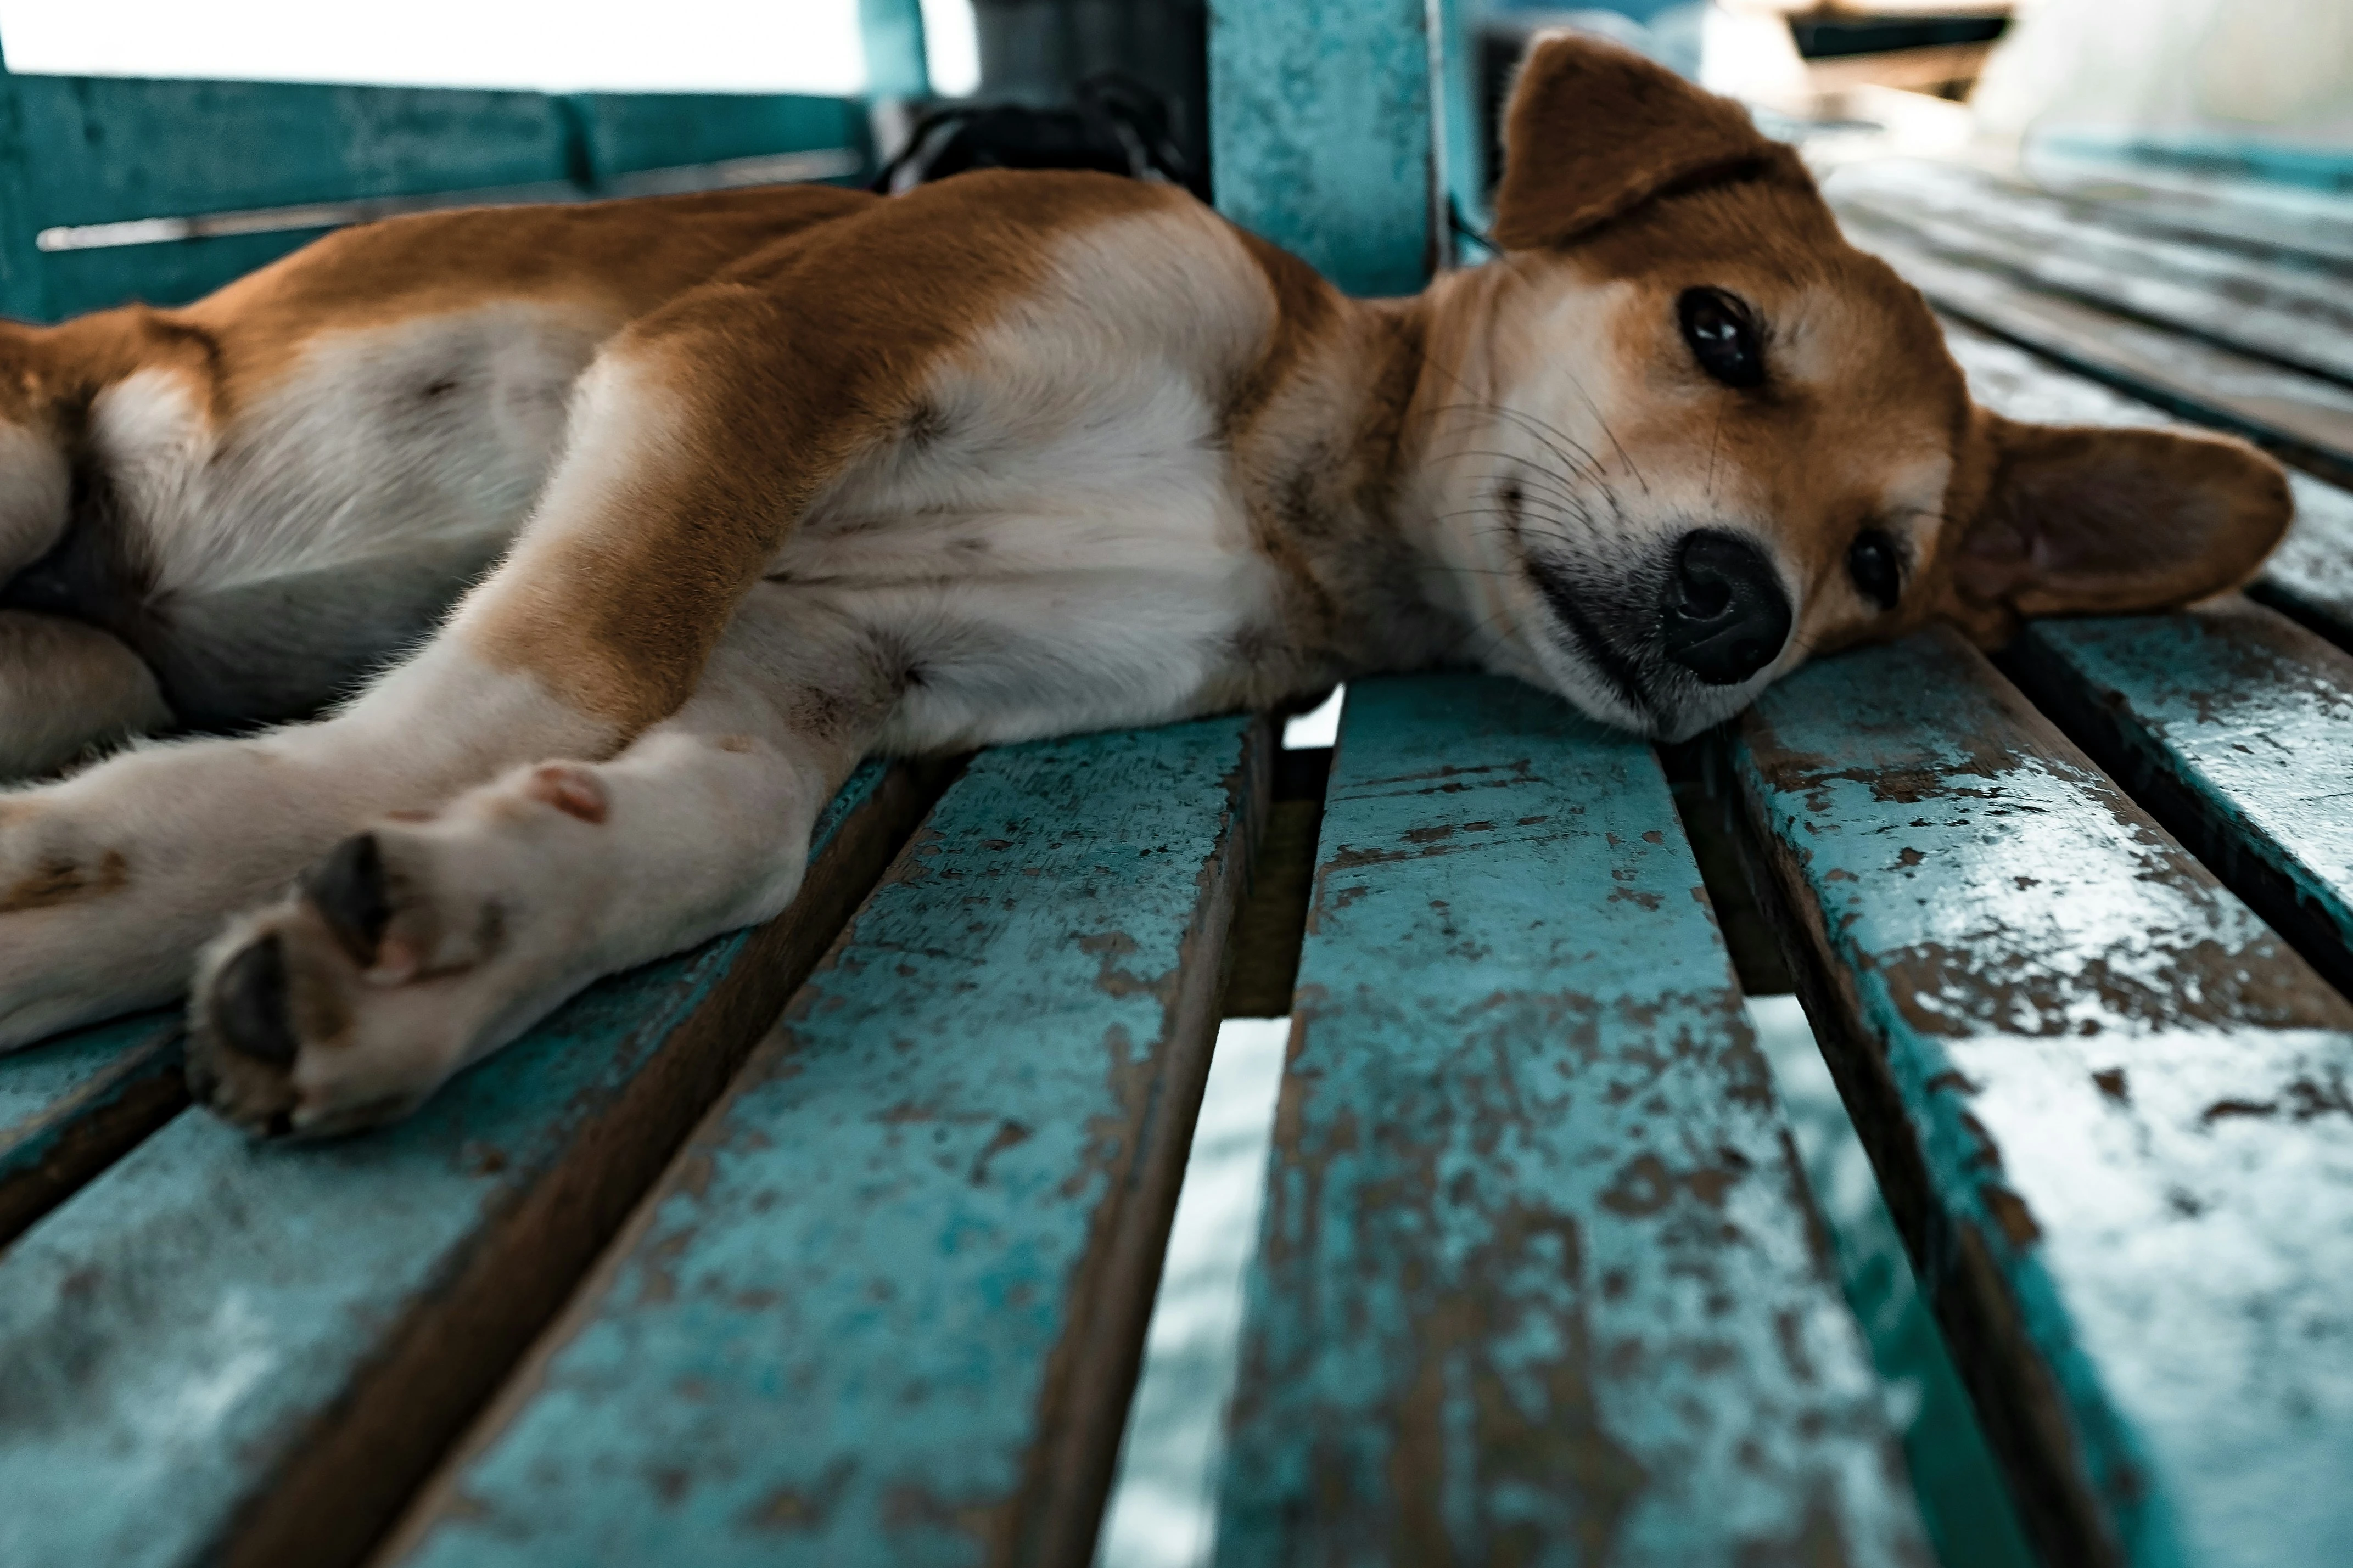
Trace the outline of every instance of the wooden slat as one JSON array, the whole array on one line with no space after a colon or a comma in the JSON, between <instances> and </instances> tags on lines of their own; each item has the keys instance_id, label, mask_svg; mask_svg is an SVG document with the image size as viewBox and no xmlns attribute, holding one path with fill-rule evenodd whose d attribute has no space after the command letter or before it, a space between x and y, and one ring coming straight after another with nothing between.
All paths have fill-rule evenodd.
<instances>
[{"instance_id":1,"label":"wooden slat","mask_svg":"<svg viewBox=\"0 0 2353 1568\"><path fill-rule=\"evenodd\" d=\"M2268 609L2232 596L2189 615L2046 622L2030 626L2009 651L2004 667L2093 755L2341 988L2353 990L2353 657Z\"/></svg>"},{"instance_id":2,"label":"wooden slat","mask_svg":"<svg viewBox=\"0 0 2353 1568\"><path fill-rule=\"evenodd\" d=\"M569 100L584 138L587 177L598 185L635 173L797 151L840 148L862 150L868 139L862 114L854 101L800 94L577 94Z\"/></svg>"},{"instance_id":3,"label":"wooden slat","mask_svg":"<svg viewBox=\"0 0 2353 1568\"><path fill-rule=\"evenodd\" d=\"M33 242L38 222L33 176L28 166L24 109L14 75L0 61L0 316L26 320L47 319L45 268Z\"/></svg>"},{"instance_id":4,"label":"wooden slat","mask_svg":"<svg viewBox=\"0 0 2353 1568\"><path fill-rule=\"evenodd\" d=\"M1261 0L1211 0L1209 44L1211 154L1219 210L1243 226L1300 255L1349 293L1403 294L1419 289L1436 258L1441 234L1433 223L1436 159L1430 88L1428 0L1321 0L1315 5L1269 5Z\"/></svg>"},{"instance_id":5,"label":"wooden slat","mask_svg":"<svg viewBox=\"0 0 2353 1568\"><path fill-rule=\"evenodd\" d=\"M565 178L567 129L555 101L539 93L280 83L28 75L14 79L25 110L28 148L39 183L43 224L67 225Z\"/></svg>"},{"instance_id":6,"label":"wooden slat","mask_svg":"<svg viewBox=\"0 0 2353 1568\"><path fill-rule=\"evenodd\" d=\"M220 81L33 76L13 78L22 105L36 226L68 226L406 193L562 181L569 174L571 132L557 101L537 93ZM314 235L298 231L172 245L44 255L46 309L59 317L137 297L157 303L182 303L288 252Z\"/></svg>"},{"instance_id":7,"label":"wooden slat","mask_svg":"<svg viewBox=\"0 0 2353 1568\"><path fill-rule=\"evenodd\" d=\"M546 199L625 190L644 172L824 148L865 152L867 132L857 104L837 99L775 94L582 94L562 99L536 93L274 83L28 76L5 79L21 99L29 178L26 221L43 229L449 192L488 192L484 199ZM52 250L39 257L43 310L58 316L138 298L153 303L182 303L291 251L321 232L313 226L106 248Z\"/></svg>"},{"instance_id":8,"label":"wooden slat","mask_svg":"<svg viewBox=\"0 0 2353 1568\"><path fill-rule=\"evenodd\" d=\"M1813 666L1768 691L1741 723L1734 762L1788 918L1810 955L1808 1007L2044 1561L2064 1564L2270 1565L2335 1561L2352 1526L2353 1300L2342 1287L2353 1253L2353 1009L2101 774L1977 654L1947 631Z\"/></svg>"},{"instance_id":9,"label":"wooden slat","mask_svg":"<svg viewBox=\"0 0 2353 1568\"><path fill-rule=\"evenodd\" d=\"M0 1059L0 1247L188 1102L182 1070L182 1027L176 1008L95 1025Z\"/></svg>"},{"instance_id":10,"label":"wooden slat","mask_svg":"<svg viewBox=\"0 0 2353 1568\"><path fill-rule=\"evenodd\" d=\"M1249 1312L1218 1537L1220 1564L1606 1563L1695 1568L1756 1562L1924 1563L1925 1548L1862 1347L1810 1225L1781 1119L1662 772L1641 742L1593 730L1543 693L1491 677L1431 677L1352 683L1332 778Z\"/></svg>"},{"instance_id":11,"label":"wooden slat","mask_svg":"<svg viewBox=\"0 0 2353 1568\"><path fill-rule=\"evenodd\" d=\"M2020 284L1922 247L1908 231L1850 209L1844 223L1854 242L1883 256L1943 310L2188 418L2235 431L2340 484L2353 484L2353 389Z\"/></svg>"},{"instance_id":12,"label":"wooden slat","mask_svg":"<svg viewBox=\"0 0 2353 1568\"><path fill-rule=\"evenodd\" d=\"M434 1565L561 1563L1084 1563L1093 1540L1216 1026L1222 948L1267 771L1263 724L1231 718L985 752L949 793L680 1163L607 1289L575 1315L474 1453L412 1523L406 1563Z\"/></svg>"},{"instance_id":13,"label":"wooden slat","mask_svg":"<svg viewBox=\"0 0 2353 1568\"><path fill-rule=\"evenodd\" d=\"M2008 191L1928 165L1864 164L1841 170L1826 187L1837 209L1894 223L1938 256L1995 269L2010 279L2339 381L2353 380L2353 312L2346 278L2257 261L2208 247L2117 234L2082 220L2057 203Z\"/></svg>"},{"instance_id":14,"label":"wooden slat","mask_svg":"<svg viewBox=\"0 0 2353 1568\"><path fill-rule=\"evenodd\" d=\"M2222 178L2123 159L2051 155L2047 142L2029 145L2027 177L2035 187L2069 204L2074 214L2108 227L2229 247L2285 264L2342 268L2353 263L2353 213L2344 200L2241 179Z\"/></svg>"},{"instance_id":15,"label":"wooden slat","mask_svg":"<svg viewBox=\"0 0 2353 1568\"><path fill-rule=\"evenodd\" d=\"M2353 647L2353 493L2291 470L2289 479L2296 508L2295 524L2252 591L2257 595L2347 647ZM2012 345L1948 320L1946 340L1967 374L1975 399L2010 417L2051 423L2162 426L2177 423L2158 408L2060 369Z\"/></svg>"},{"instance_id":16,"label":"wooden slat","mask_svg":"<svg viewBox=\"0 0 2353 1568\"><path fill-rule=\"evenodd\" d=\"M0 1563L153 1565L203 1563L332 1564L354 1562L565 1295L819 952L923 806L928 790L910 769L866 769L827 813L803 896L778 921L594 986L527 1037L453 1082L405 1124L322 1146L256 1145L201 1112L184 1113L35 1226L0 1258Z\"/></svg>"}]
</instances>

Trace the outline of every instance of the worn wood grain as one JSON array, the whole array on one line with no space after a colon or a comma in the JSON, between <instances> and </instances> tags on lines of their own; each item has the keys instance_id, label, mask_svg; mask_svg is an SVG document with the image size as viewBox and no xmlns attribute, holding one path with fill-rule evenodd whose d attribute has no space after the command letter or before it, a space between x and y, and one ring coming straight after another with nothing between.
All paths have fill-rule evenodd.
<instances>
[{"instance_id":1,"label":"worn wood grain","mask_svg":"<svg viewBox=\"0 0 2353 1568\"><path fill-rule=\"evenodd\" d=\"M483 192L482 199L557 199L634 190L647 172L814 149L866 149L864 117L850 100L777 94L571 94L253 82L28 76L4 79L22 102L28 222L42 229L448 192ZM40 298L22 313L63 315L136 298L153 303L182 303L294 249L321 232L313 226L101 248L53 249L37 258ZM5 150L5 102L0 102L0 150Z\"/></svg>"},{"instance_id":2,"label":"worn wood grain","mask_svg":"<svg viewBox=\"0 0 2353 1568\"><path fill-rule=\"evenodd\" d=\"M2353 493L2293 470L2288 477L2296 509L2295 524L2253 589L2253 594L2345 647L2353 647ZM1947 342L1967 374L1976 400L2010 417L2051 423L2164 426L2179 423L2155 406L2063 370L2012 344L1949 320L1945 324Z\"/></svg>"},{"instance_id":3,"label":"worn wood grain","mask_svg":"<svg viewBox=\"0 0 2353 1568\"><path fill-rule=\"evenodd\" d=\"M208 1116L183 1114L25 1233L0 1259L0 1563L151 1565L204 1563L332 1564L355 1561L578 1277L828 941L927 799L918 775L866 769L827 814L803 897L778 921L594 986L531 1034L452 1083L407 1123L365 1137L322 1146L254 1145Z\"/></svg>"},{"instance_id":4,"label":"worn wood grain","mask_svg":"<svg viewBox=\"0 0 2353 1568\"><path fill-rule=\"evenodd\" d=\"M1431 677L1352 683L1332 779L1246 1332L1218 1537L1220 1564L1512 1563L1706 1566L1759 1562L1923 1563L1925 1549L1865 1355L1810 1224L1777 1104L1663 774L1647 745L1585 725L1555 699L1491 677Z\"/></svg>"},{"instance_id":5,"label":"worn wood grain","mask_svg":"<svg viewBox=\"0 0 2353 1568\"><path fill-rule=\"evenodd\" d=\"M2026 177L2035 188L2064 202L2071 216L2124 231L2179 239L2316 270L2353 271L2353 216L2343 200L2250 180L2220 178L2143 162L2045 156L2047 143L2030 146Z\"/></svg>"},{"instance_id":6,"label":"worn wood grain","mask_svg":"<svg viewBox=\"0 0 2353 1568\"><path fill-rule=\"evenodd\" d=\"M869 139L863 116L854 100L802 95L728 93L573 94L564 103L576 121L586 168L575 173L594 189L633 174L797 151L840 148L863 150Z\"/></svg>"},{"instance_id":7,"label":"worn wood grain","mask_svg":"<svg viewBox=\"0 0 2353 1568\"><path fill-rule=\"evenodd\" d=\"M1830 178L1826 188L1836 209L1894 223L1936 254L1985 267L2024 283L2332 379L2353 380L2353 297L2344 278L2266 262L2188 241L2116 233L2084 220L2062 204L1927 164L1872 163L1850 166Z\"/></svg>"},{"instance_id":8,"label":"worn wood grain","mask_svg":"<svg viewBox=\"0 0 2353 1568\"><path fill-rule=\"evenodd\" d=\"M2353 388L2024 285L1924 244L1910 231L1851 208L1843 221L1853 242L1883 256L1944 311L2189 419L2234 431L2339 485L2353 484Z\"/></svg>"},{"instance_id":9,"label":"worn wood grain","mask_svg":"<svg viewBox=\"0 0 2353 1568\"><path fill-rule=\"evenodd\" d=\"M2341 990L2353 991L2353 657L2273 611L2232 596L2180 616L2052 621L2031 625L2009 651L2002 667L2084 747Z\"/></svg>"},{"instance_id":10,"label":"worn wood grain","mask_svg":"<svg viewBox=\"0 0 2353 1568\"><path fill-rule=\"evenodd\" d=\"M1438 154L1430 96L1430 6L1425 0L1323 0L1315 5L1275 5L1254 0L1210 0L1210 142L1218 208L1235 222L1303 257L1351 294L1396 296L1419 290L1436 261L1444 229L1434 222Z\"/></svg>"},{"instance_id":11,"label":"worn wood grain","mask_svg":"<svg viewBox=\"0 0 2353 1568\"><path fill-rule=\"evenodd\" d=\"M0 1247L186 1104L188 1098L182 1075L181 1016L173 1009L101 1023L0 1058Z\"/></svg>"},{"instance_id":12,"label":"worn wood grain","mask_svg":"<svg viewBox=\"0 0 2353 1568\"><path fill-rule=\"evenodd\" d=\"M557 101L537 93L221 81L34 76L14 78L22 106L31 186L28 196L38 226L81 225L338 199L565 180L571 169L570 130ZM49 253L41 257L47 313L61 316L136 297L158 303L181 303L286 253L314 235L297 231L170 245Z\"/></svg>"},{"instance_id":13,"label":"worn wood grain","mask_svg":"<svg viewBox=\"0 0 2353 1568\"><path fill-rule=\"evenodd\" d=\"M34 236L38 224L32 175L27 162L24 108L14 76L0 60L0 316L38 321L47 317L43 262L35 246Z\"/></svg>"},{"instance_id":14,"label":"worn wood grain","mask_svg":"<svg viewBox=\"0 0 2353 1568\"><path fill-rule=\"evenodd\" d=\"M732 1103L690 1147L605 1294L535 1371L537 1385L449 1481L406 1563L439 1568L491 1563L1083 1563L1090 1554L1216 1026L1224 942L1266 775L1264 725L1230 718L985 752L949 793L739 1080Z\"/></svg>"},{"instance_id":15,"label":"worn wood grain","mask_svg":"<svg viewBox=\"0 0 2353 1568\"><path fill-rule=\"evenodd\" d=\"M2352 1527L2353 1302L2341 1287L2353 1243L2353 1010L1970 648L1941 632L1814 666L1768 691L1740 725L1734 763L1804 959L1809 1010L2030 1527L2048 1563L2228 1565L2332 1562Z\"/></svg>"}]
</instances>

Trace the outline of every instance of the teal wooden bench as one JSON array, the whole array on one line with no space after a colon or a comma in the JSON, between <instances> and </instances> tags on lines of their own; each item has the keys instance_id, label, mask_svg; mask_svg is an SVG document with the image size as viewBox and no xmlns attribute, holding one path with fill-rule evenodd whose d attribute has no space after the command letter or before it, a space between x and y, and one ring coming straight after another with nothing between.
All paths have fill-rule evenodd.
<instances>
[{"instance_id":1,"label":"teal wooden bench","mask_svg":"<svg viewBox=\"0 0 2353 1568\"><path fill-rule=\"evenodd\" d=\"M1218 1504L1219 1563L1928 1563L1936 1547L1905 1475L1906 1432L1852 1311L1742 1000L1786 969L1799 992L2035 1550L2052 1566L2333 1563L2353 1531L2353 501L2335 303L2349 255L2226 196L2052 195L1931 168L1840 177L1848 221L1931 291L1981 399L2042 418L2204 421L2251 433L2298 466L2299 532L2251 595L2184 617L2042 625L1995 660L1939 634L1810 668L1724 731L1665 757L1506 681L1439 674L1352 688L1327 770L1252 715L861 770L820 824L806 891L778 921L601 984L390 1131L316 1148L259 1147L184 1107L172 1017L117 1020L0 1061L0 1563L1084 1563L1092 1558L1219 1015L1286 1009L1293 1020ZM829 169L811 154L869 156L860 106L791 100L602 99L12 78L0 214L7 307L26 315L198 291L373 204L501 190L541 197ZM1444 5L1214 6L1213 150L1220 206L1361 291L1415 288L1446 245ZM910 88L910 5L867 7L892 82Z\"/></svg>"}]
</instances>

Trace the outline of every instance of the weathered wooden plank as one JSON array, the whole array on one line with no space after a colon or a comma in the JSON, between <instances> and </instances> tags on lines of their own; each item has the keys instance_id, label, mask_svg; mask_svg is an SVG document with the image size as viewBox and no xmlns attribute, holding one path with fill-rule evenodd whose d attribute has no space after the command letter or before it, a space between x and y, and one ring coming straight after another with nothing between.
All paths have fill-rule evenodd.
<instances>
[{"instance_id":1,"label":"weathered wooden plank","mask_svg":"<svg viewBox=\"0 0 2353 1568\"><path fill-rule=\"evenodd\" d=\"M567 100L579 121L588 183L598 187L631 174L807 150L846 149L863 151L868 138L863 115L852 100L803 95L667 93L663 94L578 94Z\"/></svg>"},{"instance_id":2,"label":"weathered wooden plank","mask_svg":"<svg viewBox=\"0 0 2353 1568\"><path fill-rule=\"evenodd\" d=\"M0 316L38 321L47 317L45 274L33 237L38 224L28 161L22 105L14 76L0 60Z\"/></svg>"},{"instance_id":3,"label":"weathered wooden plank","mask_svg":"<svg viewBox=\"0 0 2353 1568\"><path fill-rule=\"evenodd\" d=\"M2353 647L2353 493L2291 470L2289 479L2296 508L2295 523L2251 592L2347 647ZM1966 373L1976 400L2010 417L2052 423L2160 426L2178 424L2158 408L2041 361L2016 346L1948 320L1945 324L1947 343Z\"/></svg>"},{"instance_id":4,"label":"weathered wooden plank","mask_svg":"<svg viewBox=\"0 0 2353 1568\"><path fill-rule=\"evenodd\" d=\"M2353 484L2353 388L2108 312L2072 299L2031 289L1923 246L1908 231L1852 209L1844 224L1854 242L1883 256L1947 312L2187 418L2234 431L2339 484Z\"/></svg>"},{"instance_id":5,"label":"weathered wooden plank","mask_svg":"<svg viewBox=\"0 0 2353 1568\"><path fill-rule=\"evenodd\" d=\"M437 190L501 186L565 180L570 171L572 132L557 101L537 93L224 81L31 76L13 78L22 106L32 215L42 228ZM60 317L139 297L153 303L183 303L291 250L316 234L298 230L162 246L52 252L42 257L47 313Z\"/></svg>"},{"instance_id":6,"label":"weathered wooden plank","mask_svg":"<svg viewBox=\"0 0 2353 1568\"><path fill-rule=\"evenodd\" d=\"M1741 724L1734 762L1788 915L1810 954L1808 1008L2044 1560L2073 1564L2263 1565L2334 1561L2352 1526L2353 1303L2341 1286L2353 1255L2353 1009L2099 773L1977 654L1947 631L1814 666L1768 691Z\"/></svg>"},{"instance_id":7,"label":"weathered wooden plank","mask_svg":"<svg viewBox=\"0 0 2353 1568\"><path fill-rule=\"evenodd\" d=\"M2063 728L2340 989L2353 990L2353 657L2272 611L2232 596L2181 616L2053 621L2031 625L2008 651L2003 667Z\"/></svg>"},{"instance_id":8,"label":"weathered wooden plank","mask_svg":"<svg viewBox=\"0 0 2353 1568\"><path fill-rule=\"evenodd\" d=\"M633 190L647 172L804 151L844 149L863 159L868 135L859 107L845 100L773 94L580 94L560 99L530 92L35 76L5 79L23 100L30 221L42 230L224 213L253 215L323 204L447 192L480 192L483 199L547 199ZM173 243L60 248L56 232L39 259L43 309L62 315L135 298L164 304L189 300L309 241L331 220Z\"/></svg>"},{"instance_id":9,"label":"weathered wooden plank","mask_svg":"<svg viewBox=\"0 0 2353 1568\"><path fill-rule=\"evenodd\" d=\"M355 1561L566 1293L822 949L923 805L927 791L912 771L867 769L827 813L803 897L778 921L594 986L527 1037L452 1083L408 1122L366 1137L322 1146L254 1145L206 1115L184 1113L26 1232L0 1259L0 1563L157 1565L207 1562L331 1564Z\"/></svg>"},{"instance_id":10,"label":"weathered wooden plank","mask_svg":"<svg viewBox=\"0 0 2353 1568\"><path fill-rule=\"evenodd\" d=\"M556 101L540 93L283 83L29 75L16 77L44 225L72 225L432 190L506 185L567 177L567 125Z\"/></svg>"},{"instance_id":11,"label":"weathered wooden plank","mask_svg":"<svg viewBox=\"0 0 2353 1568\"><path fill-rule=\"evenodd\" d=\"M2047 143L2030 144L2021 179L2068 204L2072 212L2088 220L2122 230L2232 248L2285 265L2341 270L2353 262L2353 213L2344 200L2242 180L2212 177L2145 163L2076 156L2052 156Z\"/></svg>"},{"instance_id":12,"label":"weathered wooden plank","mask_svg":"<svg viewBox=\"0 0 2353 1568\"><path fill-rule=\"evenodd\" d=\"M1094 1537L1216 1026L1223 942L1266 773L1264 725L1234 718L985 752L950 792L740 1079L732 1104L693 1142L602 1299L574 1319L501 1423L413 1525L417 1565L573 1563L1084 1563Z\"/></svg>"},{"instance_id":13,"label":"weathered wooden plank","mask_svg":"<svg viewBox=\"0 0 2353 1568\"><path fill-rule=\"evenodd\" d=\"M1977 182L1935 165L1872 163L1842 168L1825 184L1835 208L1894 223L1938 256L1992 269L2011 279L2340 381L2353 380L2353 313L2345 279L2269 264L2189 242L2117 234L2085 222L2055 202Z\"/></svg>"},{"instance_id":14,"label":"weathered wooden plank","mask_svg":"<svg viewBox=\"0 0 2353 1568\"><path fill-rule=\"evenodd\" d=\"M2295 146L2209 131L2170 132L2147 129L2116 132L2062 128L2036 138L2036 148L2067 158L2133 170L2152 163L2167 166L2203 182L2290 185L2333 196L2353 195L2353 154L2336 147L2315 144Z\"/></svg>"},{"instance_id":15,"label":"weathered wooden plank","mask_svg":"<svg viewBox=\"0 0 2353 1568\"><path fill-rule=\"evenodd\" d=\"M1211 158L1219 209L1240 225L1298 254L1351 294L1394 295L1418 291L1436 262L1444 230L1434 220L1437 167L1430 92L1430 9L1425 0L1324 0L1315 5L1274 5L1252 0L1211 0L1209 40Z\"/></svg>"},{"instance_id":16,"label":"weathered wooden plank","mask_svg":"<svg viewBox=\"0 0 2353 1568\"><path fill-rule=\"evenodd\" d=\"M182 1024L175 1009L95 1025L0 1058L0 1247L188 1102L182 1073Z\"/></svg>"},{"instance_id":17,"label":"weathered wooden plank","mask_svg":"<svg viewBox=\"0 0 2353 1568\"><path fill-rule=\"evenodd\" d=\"M1221 1498L1220 1564L1490 1562L1705 1566L1766 1561L1926 1562L1916 1521L1861 1343L1812 1229L1783 1124L1662 772L1641 742L1589 728L1545 694L1495 678L1428 677L1351 684L1327 805Z\"/></svg>"}]
</instances>

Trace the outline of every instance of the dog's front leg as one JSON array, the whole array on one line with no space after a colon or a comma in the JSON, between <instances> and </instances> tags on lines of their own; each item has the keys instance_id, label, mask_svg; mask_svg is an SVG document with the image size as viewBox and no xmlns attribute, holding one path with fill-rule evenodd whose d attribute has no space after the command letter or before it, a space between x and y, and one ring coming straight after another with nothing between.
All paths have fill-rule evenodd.
<instances>
[{"instance_id":1,"label":"dog's front leg","mask_svg":"<svg viewBox=\"0 0 2353 1568\"><path fill-rule=\"evenodd\" d=\"M185 986L192 957L228 911L274 895L302 865L373 814L429 805L517 761L567 751L587 755L611 744L610 726L579 718L527 677L487 667L461 646L435 645L343 717L243 740L210 739L141 746L58 783L0 796L0 1050L127 1008L166 1003Z\"/></svg>"},{"instance_id":2,"label":"dog's front leg","mask_svg":"<svg viewBox=\"0 0 2353 1568\"><path fill-rule=\"evenodd\" d=\"M532 763L459 796L438 812L378 822L337 846L281 901L235 922L204 956L191 1004L191 1079L200 1098L223 1116L261 1134L339 1132L403 1115L459 1068L504 1044L592 980L780 911L799 889L814 820L881 728L901 684L857 628L807 607L785 616L775 589L754 595L715 654L694 699L609 760Z\"/></svg>"}]
</instances>

